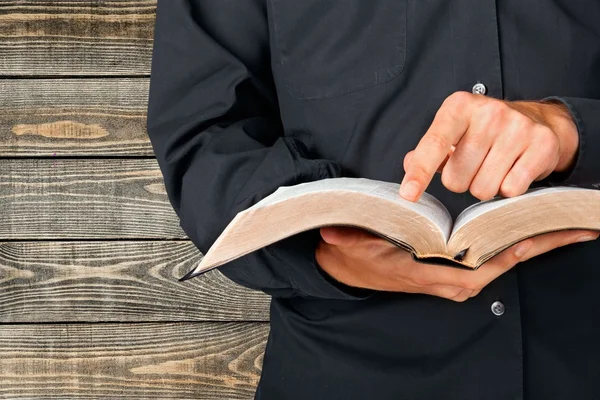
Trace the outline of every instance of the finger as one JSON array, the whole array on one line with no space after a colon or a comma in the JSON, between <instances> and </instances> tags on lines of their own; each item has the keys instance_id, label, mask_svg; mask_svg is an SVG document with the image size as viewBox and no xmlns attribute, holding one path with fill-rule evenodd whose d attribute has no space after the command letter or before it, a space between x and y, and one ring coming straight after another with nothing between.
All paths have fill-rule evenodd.
<instances>
[{"instance_id":1,"label":"finger","mask_svg":"<svg viewBox=\"0 0 600 400\"><path fill-rule=\"evenodd\" d=\"M572 231L562 231L545 234L532 238L533 244L531 248L526 252L522 260L524 261L557 248L571 244L584 241L594 240L598 238L599 233L595 231L581 230L574 230Z\"/></svg>"},{"instance_id":2,"label":"finger","mask_svg":"<svg viewBox=\"0 0 600 400\"><path fill-rule=\"evenodd\" d=\"M479 170L471 183L469 189L472 195L481 200L487 200L491 199L497 195L500 189L502 183L516 161L521 155L525 149L526 145L522 141L516 140L514 134L507 133L500 136L493 145L482 164Z\"/></svg>"},{"instance_id":3,"label":"finger","mask_svg":"<svg viewBox=\"0 0 600 400\"><path fill-rule=\"evenodd\" d=\"M429 295L443 298L448 299L453 299L462 297L465 289L461 287L442 284L434 284L426 286L417 286L409 288L408 289L404 288L403 291L411 293L417 293Z\"/></svg>"},{"instance_id":4,"label":"finger","mask_svg":"<svg viewBox=\"0 0 600 400\"><path fill-rule=\"evenodd\" d=\"M493 144L494 138L492 134L494 132L488 121L488 117L483 119L473 120L467 131L459 141L453 154L448 161L443 169L442 176L442 182L448 190L458 193L462 193L468 190L472 181L478 172Z\"/></svg>"},{"instance_id":5,"label":"finger","mask_svg":"<svg viewBox=\"0 0 600 400\"><path fill-rule=\"evenodd\" d=\"M475 271L471 271L458 268L425 264L420 268L415 268L414 277L411 277L414 281L424 283L430 282L433 283L465 288L475 291L479 291L492 281L516 265L533 243L530 239L513 246L491 259Z\"/></svg>"},{"instance_id":6,"label":"finger","mask_svg":"<svg viewBox=\"0 0 600 400\"><path fill-rule=\"evenodd\" d=\"M448 160L452 155L455 149L455 146L451 146L451 150L444 160L443 161L438 168L437 173L442 173L445 166ZM406 154L405 159L404 157L403 165L404 171L407 171L414 153L414 150Z\"/></svg>"},{"instance_id":7,"label":"finger","mask_svg":"<svg viewBox=\"0 0 600 400\"><path fill-rule=\"evenodd\" d=\"M559 150L557 142L540 143L536 141L536 143L532 143L517 160L501 184L499 192L506 197L513 197L524 193L529 187L532 182L542 176L547 176L555 167L559 159L558 154Z\"/></svg>"},{"instance_id":8,"label":"finger","mask_svg":"<svg viewBox=\"0 0 600 400\"><path fill-rule=\"evenodd\" d=\"M405 172L407 171L411 162L412 158L414 154L414 150L412 150L405 155L403 162L403 168Z\"/></svg>"},{"instance_id":9,"label":"finger","mask_svg":"<svg viewBox=\"0 0 600 400\"><path fill-rule=\"evenodd\" d=\"M470 289L462 289L461 292L456 295L456 296L450 297L447 299L457 302L463 302L469 299L474 291Z\"/></svg>"},{"instance_id":10,"label":"finger","mask_svg":"<svg viewBox=\"0 0 600 400\"><path fill-rule=\"evenodd\" d=\"M472 290L454 286L437 284L439 285L433 285L424 289L417 289L421 293L426 294L443 298L457 302L463 302L469 299L474 291Z\"/></svg>"},{"instance_id":11,"label":"finger","mask_svg":"<svg viewBox=\"0 0 600 400\"><path fill-rule=\"evenodd\" d=\"M320 228L320 234L324 241L329 244L341 247L347 247L355 245L364 240L372 238L374 236L363 230L358 228L338 226L329 226Z\"/></svg>"},{"instance_id":12,"label":"finger","mask_svg":"<svg viewBox=\"0 0 600 400\"><path fill-rule=\"evenodd\" d=\"M320 232L321 236L326 243L331 245L348 249L349 248L359 251L365 251L365 247L373 254L378 251L386 251L390 248L395 249L399 248L391 242L360 228L345 226L330 226L320 228Z\"/></svg>"},{"instance_id":13,"label":"finger","mask_svg":"<svg viewBox=\"0 0 600 400\"><path fill-rule=\"evenodd\" d=\"M446 99L436 115L429 129L421 139L415 150L401 185L400 195L408 201L417 201L430 182L433 176L451 150L451 146L456 144L468 128L470 121L470 107L475 95L464 92L457 92Z\"/></svg>"}]
</instances>

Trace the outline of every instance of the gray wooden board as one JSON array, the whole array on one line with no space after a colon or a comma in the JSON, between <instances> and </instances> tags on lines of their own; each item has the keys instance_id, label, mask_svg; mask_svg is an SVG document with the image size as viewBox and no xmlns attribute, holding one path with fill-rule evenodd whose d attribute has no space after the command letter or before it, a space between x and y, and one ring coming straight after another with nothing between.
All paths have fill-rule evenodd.
<instances>
[{"instance_id":1,"label":"gray wooden board","mask_svg":"<svg viewBox=\"0 0 600 400\"><path fill-rule=\"evenodd\" d=\"M107 1L103 0L49 1L2 0L0 6L0 75L21 76L41 75L46 76L73 75L105 75L109 76L128 75L149 75L150 68L156 0L137 0Z\"/></svg>"},{"instance_id":2,"label":"gray wooden board","mask_svg":"<svg viewBox=\"0 0 600 400\"><path fill-rule=\"evenodd\" d=\"M11 239L98 239L173 238L178 239L187 238L182 230L164 189L163 179L155 159L130 160L126 159L57 159L0 159L0 240Z\"/></svg>"},{"instance_id":3,"label":"gray wooden board","mask_svg":"<svg viewBox=\"0 0 600 400\"><path fill-rule=\"evenodd\" d=\"M146 130L146 117L149 82L148 78L112 78L110 79L18 79L0 80L0 156L30 156L34 157L47 156L59 157L64 156L152 156L153 152Z\"/></svg>"},{"instance_id":4,"label":"gray wooden board","mask_svg":"<svg viewBox=\"0 0 600 400\"><path fill-rule=\"evenodd\" d=\"M139 398L252 399L260 372L268 328L268 313L269 296L240 287L216 271L180 284L177 279L199 260L201 254L185 236L167 197L156 160L125 158L154 155L145 126L156 0L82 0L78 1L0 0L0 398ZM66 159L62 156L92 157L88 159ZM101 155L122 158L92 159Z\"/></svg>"},{"instance_id":5,"label":"gray wooden board","mask_svg":"<svg viewBox=\"0 0 600 400\"><path fill-rule=\"evenodd\" d=\"M252 399L262 366L262 357L268 333L268 325L264 323L203 323L94 324L64 324L0 325L0 397L8 399L35 398L71 398L186 399Z\"/></svg>"},{"instance_id":6,"label":"gray wooden board","mask_svg":"<svg viewBox=\"0 0 600 400\"><path fill-rule=\"evenodd\" d=\"M177 281L199 261L201 254L190 241L139 241L43 242L0 242L0 323L91 322L190 321L269 321L269 297L261 292L247 289L234 283L216 270L185 282Z\"/></svg>"}]
</instances>

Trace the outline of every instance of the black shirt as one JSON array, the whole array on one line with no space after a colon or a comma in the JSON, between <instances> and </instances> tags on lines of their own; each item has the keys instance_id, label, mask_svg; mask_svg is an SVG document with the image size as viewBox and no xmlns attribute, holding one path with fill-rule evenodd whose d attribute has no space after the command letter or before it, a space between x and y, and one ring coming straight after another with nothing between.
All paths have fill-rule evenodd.
<instances>
[{"instance_id":1,"label":"black shirt","mask_svg":"<svg viewBox=\"0 0 600 400\"><path fill-rule=\"evenodd\" d=\"M568 0L159 0L148 112L148 132L164 177L169 198L189 239L204 253L236 214L282 186L337 176L352 176L399 182L403 178L402 160L424 134L443 100L454 91L471 91L475 85L489 96L511 100L557 98L568 105L576 120L581 142L574 169L547 179L552 184L598 185L600 181L600 1ZM219 268L231 280L272 295L271 326L257 399L600 399L600 241L569 245L520 264L487 286L479 295L463 303L422 295L358 290L334 281L315 263L314 252L319 236L316 230L291 237ZM453 217L476 200L468 194L450 193L437 178L427 190L447 205ZM492 312L492 303L501 301L504 313Z\"/></svg>"}]
</instances>

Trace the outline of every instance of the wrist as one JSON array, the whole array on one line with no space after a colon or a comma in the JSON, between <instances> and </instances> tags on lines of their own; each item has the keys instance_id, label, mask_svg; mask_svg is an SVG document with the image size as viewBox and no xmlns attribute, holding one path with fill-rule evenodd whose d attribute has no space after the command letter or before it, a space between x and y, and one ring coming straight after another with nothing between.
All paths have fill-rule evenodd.
<instances>
[{"instance_id":1,"label":"wrist","mask_svg":"<svg viewBox=\"0 0 600 400\"><path fill-rule=\"evenodd\" d=\"M576 123L567 106L557 100L553 100L542 104L542 116L548 125L555 133L559 139L560 149L559 159L554 171L557 172L563 172L570 169L575 162L579 145L579 135Z\"/></svg>"}]
</instances>

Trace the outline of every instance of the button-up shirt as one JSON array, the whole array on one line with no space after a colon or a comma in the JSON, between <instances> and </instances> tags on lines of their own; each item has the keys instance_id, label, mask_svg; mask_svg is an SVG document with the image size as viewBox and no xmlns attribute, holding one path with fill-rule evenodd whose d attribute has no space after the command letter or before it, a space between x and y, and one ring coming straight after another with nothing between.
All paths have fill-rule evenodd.
<instances>
[{"instance_id":1,"label":"button-up shirt","mask_svg":"<svg viewBox=\"0 0 600 400\"><path fill-rule=\"evenodd\" d=\"M186 234L205 253L234 215L283 186L339 176L363 177L399 183L403 176L402 160L424 134L444 99L455 91L467 91L506 100L560 100L568 106L578 128L580 146L572 169L551 176L542 184L600 186L600 2L577 0L158 0L158 6L148 113L148 132L164 177L168 195ZM427 295L360 290L335 281L318 266L314 253L319 237L316 229L287 238L220 267L221 272L237 283L272 295L270 332L257 399L462 399L600 399L600 241L569 245L523 262L488 285L479 295L461 304ZM436 179L426 190L441 200L454 216L477 200L469 194L451 193Z\"/></svg>"}]
</instances>

